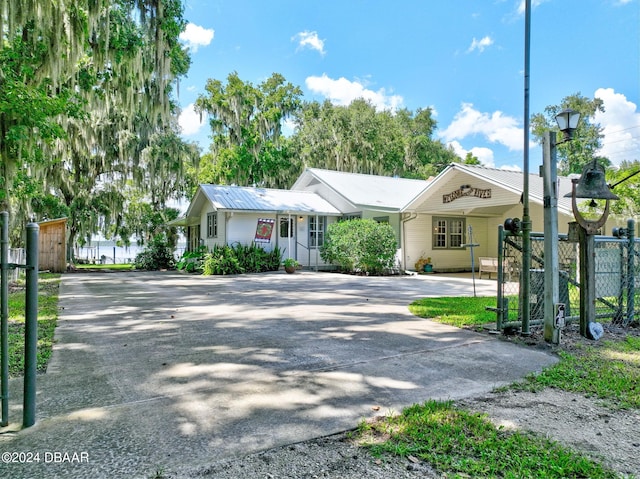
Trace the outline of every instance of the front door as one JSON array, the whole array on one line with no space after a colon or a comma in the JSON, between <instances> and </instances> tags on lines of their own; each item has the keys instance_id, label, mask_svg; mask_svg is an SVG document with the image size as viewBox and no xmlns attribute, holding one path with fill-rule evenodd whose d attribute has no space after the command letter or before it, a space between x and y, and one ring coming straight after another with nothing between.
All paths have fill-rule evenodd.
<instances>
[{"instance_id":1,"label":"front door","mask_svg":"<svg viewBox=\"0 0 640 479\"><path fill-rule=\"evenodd\" d=\"M296 249L297 251L296 228L296 216L290 215L278 216L278 246L283 253L283 258L292 258L297 259Z\"/></svg>"}]
</instances>

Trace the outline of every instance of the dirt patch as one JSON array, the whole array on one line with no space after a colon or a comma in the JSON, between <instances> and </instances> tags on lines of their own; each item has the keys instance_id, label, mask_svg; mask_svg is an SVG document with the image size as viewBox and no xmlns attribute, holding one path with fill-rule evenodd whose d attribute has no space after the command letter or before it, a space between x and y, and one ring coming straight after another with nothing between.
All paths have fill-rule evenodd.
<instances>
[{"instance_id":1,"label":"dirt patch","mask_svg":"<svg viewBox=\"0 0 640 479\"><path fill-rule=\"evenodd\" d=\"M582 452L624 475L640 475L640 416L637 411L625 411L613 410L604 406L601 401L581 395L549 388L540 392L518 392L510 391L491 394L481 398L474 398L457 402L457 406L470 410L485 413L496 424L511 429L530 431L556 441L575 450Z\"/></svg>"}]
</instances>

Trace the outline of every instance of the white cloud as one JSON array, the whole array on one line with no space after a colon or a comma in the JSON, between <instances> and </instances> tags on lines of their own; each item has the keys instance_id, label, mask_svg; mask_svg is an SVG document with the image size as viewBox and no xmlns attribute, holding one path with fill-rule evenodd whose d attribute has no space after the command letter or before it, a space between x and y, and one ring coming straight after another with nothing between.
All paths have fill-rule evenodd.
<instances>
[{"instance_id":1,"label":"white cloud","mask_svg":"<svg viewBox=\"0 0 640 479\"><path fill-rule=\"evenodd\" d=\"M203 114L202 121L199 113L195 112L193 102L181 111L178 121L180 127L183 135L190 136L198 134L203 126L206 124L206 114Z\"/></svg>"},{"instance_id":2,"label":"white cloud","mask_svg":"<svg viewBox=\"0 0 640 479\"><path fill-rule=\"evenodd\" d=\"M605 112L596 112L594 119L595 123L599 123L603 130L604 137L603 146L599 152L603 156L608 158L613 164L618 165L625 160L631 161L640 160L640 113L636 104L627 100L624 94L617 93L611 88L601 88L595 91L594 96L603 100Z\"/></svg>"},{"instance_id":3,"label":"white cloud","mask_svg":"<svg viewBox=\"0 0 640 479\"><path fill-rule=\"evenodd\" d=\"M299 49L308 48L318 51L321 55L325 55L324 44L324 40L319 38L317 32L313 31L304 31L299 33L292 37L292 41L298 41Z\"/></svg>"},{"instance_id":4,"label":"white cloud","mask_svg":"<svg viewBox=\"0 0 640 479\"><path fill-rule=\"evenodd\" d=\"M474 37L470 46L467 51L467 53L470 53L477 49L481 53L488 47L492 45L495 42L488 36L486 36L479 40Z\"/></svg>"},{"instance_id":5,"label":"white cloud","mask_svg":"<svg viewBox=\"0 0 640 479\"><path fill-rule=\"evenodd\" d=\"M521 0L519 5L518 8L518 14L524 15L525 11L525 0ZM532 9L538 6L547 0L532 0L531 3Z\"/></svg>"},{"instance_id":6,"label":"white cloud","mask_svg":"<svg viewBox=\"0 0 640 479\"><path fill-rule=\"evenodd\" d=\"M473 135L482 135L492 143L497 143L505 146L512 151L522 151L524 139L523 130L519 125L519 121L513 117L505 116L502 112L497 111L490 114L481 112L473 108L473 104L469 103L464 103L461 110L456 114L451 124L439 134L446 142L450 142L454 140L460 140Z\"/></svg>"},{"instance_id":7,"label":"white cloud","mask_svg":"<svg viewBox=\"0 0 640 479\"><path fill-rule=\"evenodd\" d=\"M305 82L307 87L314 93L322 95L327 98L333 103L339 105L349 105L354 99L363 98L369 101L379 110L385 109L394 111L402 106L403 98L398 95L389 95L384 88L375 91L368 89L360 82L347 80L343 77L336 80L329 78L325 73L321 76L312 76L307 78Z\"/></svg>"},{"instance_id":8,"label":"white cloud","mask_svg":"<svg viewBox=\"0 0 640 479\"><path fill-rule=\"evenodd\" d=\"M192 23L188 23L184 31L179 35L179 39L183 41L192 53L196 52L200 46L208 46L214 38L214 29L205 29L205 28Z\"/></svg>"},{"instance_id":9,"label":"white cloud","mask_svg":"<svg viewBox=\"0 0 640 479\"><path fill-rule=\"evenodd\" d=\"M467 153L471 153L475 157L481 162L483 166L491 167L491 168L495 167L494 157L494 153L491 149L484 147L474 147L467 151L458 141L454 140L447 144L452 147L457 155L461 158L465 160Z\"/></svg>"}]
</instances>

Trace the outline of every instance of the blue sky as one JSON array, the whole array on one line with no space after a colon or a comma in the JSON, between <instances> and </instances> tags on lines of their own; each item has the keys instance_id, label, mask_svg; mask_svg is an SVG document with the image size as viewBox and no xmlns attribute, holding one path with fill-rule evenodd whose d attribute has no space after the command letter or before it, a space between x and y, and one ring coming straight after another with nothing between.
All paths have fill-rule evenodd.
<instances>
[{"instance_id":1,"label":"blue sky","mask_svg":"<svg viewBox=\"0 0 640 479\"><path fill-rule=\"evenodd\" d=\"M434 108L438 125L436 136L464 156L469 150L487 166L523 170L524 80L524 0L267 0L185 0L185 17L190 24L180 38L191 50L192 64L188 77L181 81L178 100L183 110L180 119L184 138L208 147L209 126L193 113L193 103L203 91L208 77L224 81L235 70L243 81L258 84L274 73L281 73L286 80L302 88L305 100L329 100L338 105L363 96L380 108ZM606 129L602 153L616 164L623 160L640 160L640 0L532 0L530 91L530 114L543 112L546 106L559 104L564 97L578 92L587 97L604 99L606 112L595 119ZM541 149L533 144L530 150L531 172L541 163Z\"/></svg>"}]
</instances>

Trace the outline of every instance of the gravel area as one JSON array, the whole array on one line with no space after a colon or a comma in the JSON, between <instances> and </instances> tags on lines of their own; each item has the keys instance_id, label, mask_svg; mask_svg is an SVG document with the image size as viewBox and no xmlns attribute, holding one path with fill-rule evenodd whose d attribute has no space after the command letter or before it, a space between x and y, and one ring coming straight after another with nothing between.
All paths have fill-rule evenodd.
<instances>
[{"instance_id":1,"label":"gravel area","mask_svg":"<svg viewBox=\"0 0 640 479\"><path fill-rule=\"evenodd\" d=\"M619 472L622 477L640 477L640 411L620 411L607 408L600 400L553 389L547 389L538 393L508 391L457 401L456 405L465 409L485 413L496 424L509 428L520 429L543 435L590 456ZM158 478L173 478L177 479L198 478L232 479L241 478L291 479L336 478L344 479L443 478L427 464L416 459L391 456L380 459L374 457L351 440L347 432L336 435L281 447L246 456L215 462L204 468L159 475ZM570 350L585 344L598 344L580 337L575 326L566 329L561 346L550 346L543 342L540 330L533 330L530 338L506 337L505 340L526 342L529 346L557 350ZM628 334L640 335L636 327L626 330L607 326L604 339L619 339Z\"/></svg>"}]
</instances>

